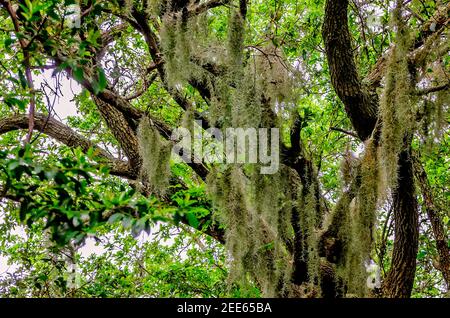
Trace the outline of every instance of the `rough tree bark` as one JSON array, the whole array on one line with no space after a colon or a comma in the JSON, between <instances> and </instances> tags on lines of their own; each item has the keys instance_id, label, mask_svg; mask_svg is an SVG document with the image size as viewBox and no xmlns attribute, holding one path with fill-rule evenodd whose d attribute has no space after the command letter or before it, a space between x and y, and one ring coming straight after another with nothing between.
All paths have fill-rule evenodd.
<instances>
[{"instance_id":1,"label":"rough tree bark","mask_svg":"<svg viewBox=\"0 0 450 318\"><path fill-rule=\"evenodd\" d=\"M418 206L416 197L412 163L410 142L408 142L407 148L400 153L399 160L398 187L393 195L394 207L394 246L391 263L391 268L383 285L383 292L385 296L395 298L406 298L410 297L414 282L416 267L416 257L418 249L419 234L418 213Z\"/></svg>"}]
</instances>

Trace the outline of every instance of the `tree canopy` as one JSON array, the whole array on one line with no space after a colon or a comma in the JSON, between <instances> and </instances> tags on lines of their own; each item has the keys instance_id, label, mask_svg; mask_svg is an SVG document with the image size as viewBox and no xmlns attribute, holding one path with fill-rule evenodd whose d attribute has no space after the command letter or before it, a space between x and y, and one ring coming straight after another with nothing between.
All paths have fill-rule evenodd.
<instances>
[{"instance_id":1,"label":"tree canopy","mask_svg":"<svg viewBox=\"0 0 450 318\"><path fill-rule=\"evenodd\" d=\"M449 153L450 55L449 36L450 4L449 0L302 0L63 0L0 0L0 257L13 267L0 275L0 295L7 297L390 297L449 297L450 287L450 170ZM236 133L250 149L248 154L217 145L225 131ZM179 127L186 133L193 152L176 152L181 136L173 137ZM102 252L87 255L83 251L88 244L101 246ZM75 106L77 114L61 119L59 114ZM260 139L252 149L252 132ZM211 156L198 156L197 148ZM226 152L235 162L223 160Z\"/></svg>"}]
</instances>

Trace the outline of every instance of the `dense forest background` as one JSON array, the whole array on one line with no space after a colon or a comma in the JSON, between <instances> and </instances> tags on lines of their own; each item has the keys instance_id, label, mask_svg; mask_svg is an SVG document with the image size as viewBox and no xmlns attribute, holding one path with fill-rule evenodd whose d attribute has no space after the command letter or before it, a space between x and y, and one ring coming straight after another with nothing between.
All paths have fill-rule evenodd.
<instances>
[{"instance_id":1,"label":"dense forest background","mask_svg":"<svg viewBox=\"0 0 450 318\"><path fill-rule=\"evenodd\" d=\"M449 297L450 284L450 164L449 160L450 46L449 36L450 2L443 0L268 0L78 0L0 0L0 264L0 296L8 297ZM275 174L259 174L262 164L238 163L179 162L172 154L171 132L179 126L194 132L197 120L203 133L210 128L279 128L279 169Z\"/></svg>"}]
</instances>

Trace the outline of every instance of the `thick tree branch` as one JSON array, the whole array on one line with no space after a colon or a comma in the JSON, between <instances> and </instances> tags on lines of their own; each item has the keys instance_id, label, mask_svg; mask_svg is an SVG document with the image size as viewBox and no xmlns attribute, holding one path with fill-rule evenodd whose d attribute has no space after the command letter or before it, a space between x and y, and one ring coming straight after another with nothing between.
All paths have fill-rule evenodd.
<instances>
[{"instance_id":1,"label":"thick tree branch","mask_svg":"<svg viewBox=\"0 0 450 318\"><path fill-rule=\"evenodd\" d=\"M445 84L431 87L425 88L417 91L416 94L419 96L421 96L436 92L448 89L450 88L450 82Z\"/></svg>"},{"instance_id":2,"label":"thick tree branch","mask_svg":"<svg viewBox=\"0 0 450 318\"><path fill-rule=\"evenodd\" d=\"M104 160L104 163L111 167L111 174L127 178L131 178L135 177L129 168L128 163L114 158L105 150L99 147L83 136L79 134L69 127L58 121L54 118L44 114L37 113L35 116L35 122L34 129L45 134L59 142L73 148L80 147L85 152L90 148L94 149L94 154ZM5 118L0 120L0 135L10 131L28 129L28 119L26 115L21 114Z\"/></svg>"},{"instance_id":3,"label":"thick tree branch","mask_svg":"<svg viewBox=\"0 0 450 318\"><path fill-rule=\"evenodd\" d=\"M192 17L203 13L209 10L220 6L226 5L231 2L229 1L231 0L212 0L196 5L192 5L187 8L188 12L188 17ZM245 2L243 1L241 0L241 2Z\"/></svg>"},{"instance_id":4,"label":"thick tree branch","mask_svg":"<svg viewBox=\"0 0 450 318\"><path fill-rule=\"evenodd\" d=\"M325 44L326 53L329 66L332 84L337 94L343 103L346 111L357 133L361 140L366 140L371 134L375 126L377 119L377 110L378 104L376 98L365 90L359 77L354 59L351 41L351 36L348 25L347 9L348 7L348 0L327 0L325 10L325 18L322 33Z\"/></svg>"},{"instance_id":5,"label":"thick tree branch","mask_svg":"<svg viewBox=\"0 0 450 318\"><path fill-rule=\"evenodd\" d=\"M96 104L99 111L105 121L111 132L119 143L121 147L124 151L130 162L130 167L137 176L140 171L142 163L142 159L139 152L139 148L137 136L134 130L128 125L126 117L121 111L114 107L109 103L94 95L91 96Z\"/></svg>"}]
</instances>

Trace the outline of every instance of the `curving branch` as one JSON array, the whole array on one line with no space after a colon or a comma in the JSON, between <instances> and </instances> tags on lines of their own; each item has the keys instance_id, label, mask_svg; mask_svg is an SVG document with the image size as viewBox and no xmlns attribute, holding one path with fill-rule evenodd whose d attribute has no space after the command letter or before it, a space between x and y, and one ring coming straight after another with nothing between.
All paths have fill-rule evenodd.
<instances>
[{"instance_id":1,"label":"curving branch","mask_svg":"<svg viewBox=\"0 0 450 318\"><path fill-rule=\"evenodd\" d=\"M416 94L416 95L421 96L444 90L446 90L450 88L450 82L448 82L448 83L436 86L425 88L417 91Z\"/></svg>"},{"instance_id":2,"label":"curving branch","mask_svg":"<svg viewBox=\"0 0 450 318\"><path fill-rule=\"evenodd\" d=\"M327 0L325 10L325 17L322 31L332 84L338 96L344 104L346 112L350 119L352 124L361 140L366 140L371 134L376 125L377 117L378 101L373 95L366 92L359 77L354 57L351 41L352 38L349 30L347 12L349 0L335 0L333 1Z\"/></svg>"},{"instance_id":3,"label":"curving branch","mask_svg":"<svg viewBox=\"0 0 450 318\"><path fill-rule=\"evenodd\" d=\"M112 157L109 153L92 142L69 127L50 116L36 112L35 117L35 121L34 130L44 133L57 141L70 147L79 147L86 153L90 148L94 149L94 154L103 160L103 162L111 167L111 174L127 178L134 178L135 176L132 172L127 162ZM28 116L24 114L20 114L4 118L0 120L0 135L11 131L28 129Z\"/></svg>"},{"instance_id":4,"label":"curving branch","mask_svg":"<svg viewBox=\"0 0 450 318\"><path fill-rule=\"evenodd\" d=\"M188 16L189 17L191 17L199 15L209 10L217 7L226 5L230 3L230 0L211 0L197 5L192 5L187 8ZM244 1L240 0L242 1L240 2L246 2Z\"/></svg>"}]
</instances>

